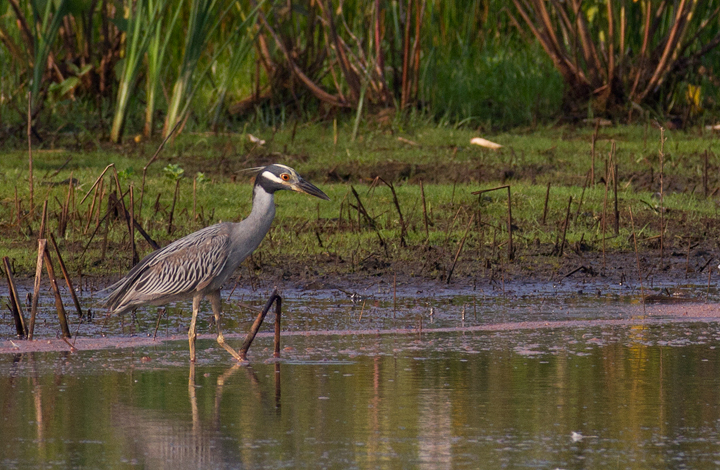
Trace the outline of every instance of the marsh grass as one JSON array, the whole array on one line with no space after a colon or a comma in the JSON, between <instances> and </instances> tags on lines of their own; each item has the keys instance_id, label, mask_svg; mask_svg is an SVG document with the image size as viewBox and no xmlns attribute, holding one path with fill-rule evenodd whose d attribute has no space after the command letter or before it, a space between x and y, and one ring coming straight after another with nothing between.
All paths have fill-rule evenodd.
<instances>
[{"instance_id":1,"label":"marsh grass","mask_svg":"<svg viewBox=\"0 0 720 470\"><path fill-rule=\"evenodd\" d=\"M602 180L604 158L614 140L618 148L620 234L605 233L605 247L610 252L628 252L633 249L629 213L632 208L640 250L654 250L660 225L657 147L644 143L643 128L623 127L602 131L597 143L596 181L582 191L590 164L590 129L547 129L536 134L501 133L491 138L507 147L498 153L468 145L472 132L425 127L408 129L403 135L420 145L412 146L379 129L362 129L356 142L351 141L352 123L340 124L338 146L332 145L333 127L321 125L298 126L292 146L292 128L281 129L273 134L254 131L268 142L262 147L253 146L241 135L185 135L169 143L159 161L148 170L144 206L138 222L160 246L211 223L242 220L251 210L251 181L239 169L274 161L290 164L332 197L329 202L286 192L277 194L277 219L266 240L253 256L249 266L280 270L288 259L295 263L291 276L304 265L308 272L350 272L402 264L409 274L444 278L473 216L455 278L468 269L506 264L507 199L505 193L486 193L479 198L469 193L503 184L511 184L514 245L519 261L534 256L557 257L569 200L572 196L564 257L602 250L602 222L605 186ZM91 242L90 237L97 224L97 208L84 235L92 193L82 205L78 204L107 163L115 162L123 191L141 185L142 167L155 150L152 144L130 144L87 152L38 149L34 152L35 198L39 207L47 198L49 206L48 230L56 234L61 218L66 225L65 237L57 239L71 274L116 274L130 267L131 253L127 225L123 217L109 216L106 255L103 224ZM720 163L716 156L718 142L711 136L672 132L666 144L664 200L667 244L685 250L689 240L715 240L718 234L717 201L720 183ZM38 222L28 219L27 157L23 151L7 151L0 160L0 253L11 257L16 272L29 275L33 272ZM183 168L189 177L181 179L174 207L173 231L167 234L176 183L164 177L163 168L171 164ZM351 206L350 184L355 186L375 228ZM392 183L404 218L405 235L390 187L370 184L377 175ZM100 219L105 215L113 181L107 175ZM420 181L424 181L429 232L426 236ZM68 198L67 178L71 175L79 181L73 198ZM552 183L545 224L541 223L548 181ZM148 244L137 235L140 257L152 251ZM203 172L209 181L197 183L193 193L193 174ZM707 178L712 197L703 196L703 178ZM709 151L707 177L704 173L705 149ZM17 223L19 205L21 224Z\"/></svg>"}]
</instances>

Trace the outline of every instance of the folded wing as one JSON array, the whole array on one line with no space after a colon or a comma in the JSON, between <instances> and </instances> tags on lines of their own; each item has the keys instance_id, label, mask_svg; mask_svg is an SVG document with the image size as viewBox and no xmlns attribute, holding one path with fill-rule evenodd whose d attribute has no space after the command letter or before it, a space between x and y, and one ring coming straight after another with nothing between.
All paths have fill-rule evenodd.
<instances>
[{"instance_id":1,"label":"folded wing","mask_svg":"<svg viewBox=\"0 0 720 470\"><path fill-rule=\"evenodd\" d=\"M228 226L224 224L217 224L193 233L172 243L166 247L156 251L147 256L124 277L107 289L110 293L105 302L111 313L120 313L147 303L160 303L165 299L170 299L201 290L206 287L222 272L228 258L230 239Z\"/></svg>"}]
</instances>

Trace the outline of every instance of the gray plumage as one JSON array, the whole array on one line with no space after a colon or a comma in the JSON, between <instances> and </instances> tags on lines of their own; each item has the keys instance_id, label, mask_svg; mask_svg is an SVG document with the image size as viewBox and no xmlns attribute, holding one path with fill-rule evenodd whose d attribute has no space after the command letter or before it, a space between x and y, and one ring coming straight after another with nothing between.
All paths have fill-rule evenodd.
<instances>
[{"instance_id":1,"label":"gray plumage","mask_svg":"<svg viewBox=\"0 0 720 470\"><path fill-rule=\"evenodd\" d=\"M309 194L324 199L329 199L322 191L304 180L292 169L286 166L276 164L260 169L253 190L253 204L250 216L238 223L222 223L210 226L188 235L148 255L125 276L106 290L109 294L105 302L111 313L124 313L144 305L162 305L182 299L193 298L193 316L189 333L191 360L195 360L194 346L196 318L200 300L207 296L211 302L218 327L218 342L236 358L241 359L234 350L224 343L219 323L221 305L219 291L235 270L259 245L269 230L275 215L274 193L279 190L288 189Z\"/></svg>"}]
</instances>

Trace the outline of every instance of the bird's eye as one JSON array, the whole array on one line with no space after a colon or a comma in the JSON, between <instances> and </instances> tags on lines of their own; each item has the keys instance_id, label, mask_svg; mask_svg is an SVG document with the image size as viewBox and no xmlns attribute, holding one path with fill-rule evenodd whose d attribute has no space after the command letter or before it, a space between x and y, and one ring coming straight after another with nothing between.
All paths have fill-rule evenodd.
<instances>
[{"instance_id":1,"label":"bird's eye","mask_svg":"<svg viewBox=\"0 0 720 470\"><path fill-rule=\"evenodd\" d=\"M289 181L290 177L290 175L286 173L284 173L280 175L280 178L284 181Z\"/></svg>"}]
</instances>

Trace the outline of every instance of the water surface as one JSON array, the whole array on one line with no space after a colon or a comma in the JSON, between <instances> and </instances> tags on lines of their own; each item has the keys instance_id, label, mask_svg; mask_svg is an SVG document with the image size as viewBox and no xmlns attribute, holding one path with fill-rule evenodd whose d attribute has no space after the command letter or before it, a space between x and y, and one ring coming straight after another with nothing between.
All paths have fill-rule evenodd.
<instances>
[{"instance_id":1,"label":"water surface","mask_svg":"<svg viewBox=\"0 0 720 470\"><path fill-rule=\"evenodd\" d=\"M198 365L189 366L186 340L133 348L0 355L0 467L5 468L480 468L716 468L720 463L720 318L712 315L713 307L688 304L643 308L631 291L601 293L572 288L559 293L552 286L529 294L403 292L396 303L387 289L356 300L336 291L312 296L290 291L287 296L286 328L291 331L365 329L368 334L290 335L283 338L282 359L272 360L272 338L259 337L251 350L252 364L238 367L211 339L198 341ZM100 318L80 326L80 336L100 331L111 335L150 334L156 325L155 311L140 312L136 321ZM184 333L187 322L186 306L178 304L175 313L161 321L158 334ZM243 320L228 318L227 331L243 333L252 315L231 305L227 310ZM54 337L53 316L47 312L38 334ZM504 323L511 326L493 331L467 331L464 327ZM415 328L408 334L374 334L377 328ZM240 292L250 302L262 303L262 293ZM208 312L200 331L212 332ZM6 318L4 337L13 335ZM437 327L451 327L454 331L432 332ZM601 323L623 318L624 324ZM564 327L565 320L581 321Z\"/></svg>"}]
</instances>

